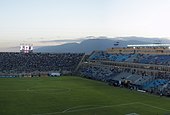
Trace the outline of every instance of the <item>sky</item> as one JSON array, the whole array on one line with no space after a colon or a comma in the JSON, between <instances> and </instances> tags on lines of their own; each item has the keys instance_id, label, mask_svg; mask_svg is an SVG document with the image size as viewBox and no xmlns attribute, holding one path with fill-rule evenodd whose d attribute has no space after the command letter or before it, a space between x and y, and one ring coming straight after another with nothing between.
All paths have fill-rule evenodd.
<instances>
[{"instance_id":1,"label":"sky","mask_svg":"<svg viewBox=\"0 0 170 115\"><path fill-rule=\"evenodd\" d=\"M50 44L45 44L41 41L69 40L83 38L87 36L97 36L120 37L130 36L153 37L161 37L170 38L170 0L0 0L0 51L4 51L8 48L12 48L17 47L22 43L30 43L35 46L48 45L54 45L62 43L50 42Z\"/></svg>"}]
</instances>

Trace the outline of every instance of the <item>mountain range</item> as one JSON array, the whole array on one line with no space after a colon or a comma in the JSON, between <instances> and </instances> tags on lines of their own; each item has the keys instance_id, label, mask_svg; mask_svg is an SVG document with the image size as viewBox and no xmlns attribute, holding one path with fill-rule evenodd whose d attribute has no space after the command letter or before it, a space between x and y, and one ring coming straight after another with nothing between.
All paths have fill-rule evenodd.
<instances>
[{"instance_id":1,"label":"mountain range","mask_svg":"<svg viewBox=\"0 0 170 115\"><path fill-rule=\"evenodd\" d=\"M165 38L153 38L135 37L136 36L128 37L118 37L114 38L102 37L97 37L89 36L91 37L82 38L82 41L78 40L81 42L77 43L75 39L74 42L70 43L66 43L61 45L51 46L46 46L40 47L35 49L34 52L41 52L58 53L69 53L67 52L76 53L89 53L95 50L106 50L107 48L116 47L127 47L127 45L142 44L162 43L170 43L170 40Z\"/></svg>"}]
</instances>

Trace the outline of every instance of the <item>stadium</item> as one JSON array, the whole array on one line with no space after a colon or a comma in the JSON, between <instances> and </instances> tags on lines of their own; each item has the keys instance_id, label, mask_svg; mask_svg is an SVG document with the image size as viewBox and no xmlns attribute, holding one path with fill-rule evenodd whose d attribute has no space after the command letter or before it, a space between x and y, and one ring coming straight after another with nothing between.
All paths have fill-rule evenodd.
<instances>
[{"instance_id":1,"label":"stadium","mask_svg":"<svg viewBox=\"0 0 170 115\"><path fill-rule=\"evenodd\" d=\"M170 44L152 44L130 45L123 47L110 48L105 51L94 51L89 55L82 53L33 53L33 45L26 45L22 44L19 53L13 52L1 52L0 57L0 115L16 115L21 114L28 115L65 115L169 115L170 113L170 71Z\"/></svg>"}]
</instances>

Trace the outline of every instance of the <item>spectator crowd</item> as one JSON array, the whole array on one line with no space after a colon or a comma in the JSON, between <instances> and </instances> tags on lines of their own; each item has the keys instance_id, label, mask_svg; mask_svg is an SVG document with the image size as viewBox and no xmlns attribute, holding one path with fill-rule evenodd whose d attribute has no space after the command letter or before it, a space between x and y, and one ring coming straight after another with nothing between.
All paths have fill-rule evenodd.
<instances>
[{"instance_id":1,"label":"spectator crowd","mask_svg":"<svg viewBox=\"0 0 170 115\"><path fill-rule=\"evenodd\" d=\"M58 53L60 54L52 53L30 53L26 54L22 53L13 53L3 52L1 53L0 54L0 72L3 73L27 73L37 71L41 72L56 71L62 71L64 70L69 71L73 71L77 66L81 59L84 54L80 53Z\"/></svg>"}]
</instances>

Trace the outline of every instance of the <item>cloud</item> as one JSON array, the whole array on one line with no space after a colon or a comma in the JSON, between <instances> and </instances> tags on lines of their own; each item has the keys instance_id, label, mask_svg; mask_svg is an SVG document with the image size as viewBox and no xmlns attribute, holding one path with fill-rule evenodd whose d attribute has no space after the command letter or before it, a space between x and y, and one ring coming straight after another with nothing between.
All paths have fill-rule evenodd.
<instances>
[{"instance_id":1,"label":"cloud","mask_svg":"<svg viewBox=\"0 0 170 115\"><path fill-rule=\"evenodd\" d=\"M39 41L41 43L60 43L65 42L63 43L76 42L80 42L84 40L82 39L62 39L60 40L51 40Z\"/></svg>"}]
</instances>

